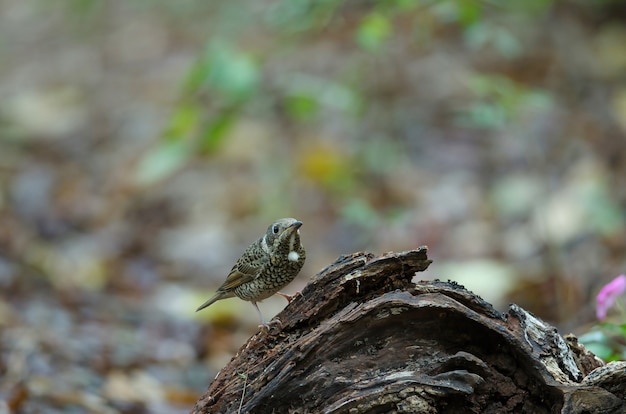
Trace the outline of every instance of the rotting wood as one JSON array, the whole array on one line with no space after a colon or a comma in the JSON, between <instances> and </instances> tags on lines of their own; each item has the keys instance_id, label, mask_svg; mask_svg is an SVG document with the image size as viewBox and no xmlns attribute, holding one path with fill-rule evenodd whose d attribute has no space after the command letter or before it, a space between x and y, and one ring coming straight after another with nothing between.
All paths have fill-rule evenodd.
<instances>
[{"instance_id":1,"label":"rotting wood","mask_svg":"<svg viewBox=\"0 0 626 414\"><path fill-rule=\"evenodd\" d=\"M362 252L344 256L320 272L278 316L281 322L251 337L210 385L208 391L195 405L193 413L531 413L625 413L626 362L605 364L577 343L574 336L561 337L554 328L514 304L504 315L477 296L455 283L436 281L412 283L414 275L430 266L426 246L415 250L378 256Z\"/></svg>"}]
</instances>

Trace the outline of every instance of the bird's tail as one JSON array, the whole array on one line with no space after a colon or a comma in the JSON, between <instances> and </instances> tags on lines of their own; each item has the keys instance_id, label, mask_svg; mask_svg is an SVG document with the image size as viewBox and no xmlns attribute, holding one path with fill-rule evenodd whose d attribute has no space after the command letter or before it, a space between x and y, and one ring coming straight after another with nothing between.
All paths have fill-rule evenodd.
<instances>
[{"instance_id":1,"label":"bird's tail","mask_svg":"<svg viewBox=\"0 0 626 414\"><path fill-rule=\"evenodd\" d=\"M219 300L228 298L233 296L232 292L218 292L212 297L196 309L196 313L197 312L209 306L215 302Z\"/></svg>"}]
</instances>

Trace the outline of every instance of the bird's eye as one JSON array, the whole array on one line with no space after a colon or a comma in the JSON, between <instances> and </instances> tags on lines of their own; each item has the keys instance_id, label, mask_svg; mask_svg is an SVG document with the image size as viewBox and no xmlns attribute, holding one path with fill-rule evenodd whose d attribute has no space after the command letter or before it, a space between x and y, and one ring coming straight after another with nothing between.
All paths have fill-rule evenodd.
<instances>
[{"instance_id":1,"label":"bird's eye","mask_svg":"<svg viewBox=\"0 0 626 414\"><path fill-rule=\"evenodd\" d=\"M274 234L278 234L279 230L279 229L278 225L274 225L272 229L272 230Z\"/></svg>"}]
</instances>

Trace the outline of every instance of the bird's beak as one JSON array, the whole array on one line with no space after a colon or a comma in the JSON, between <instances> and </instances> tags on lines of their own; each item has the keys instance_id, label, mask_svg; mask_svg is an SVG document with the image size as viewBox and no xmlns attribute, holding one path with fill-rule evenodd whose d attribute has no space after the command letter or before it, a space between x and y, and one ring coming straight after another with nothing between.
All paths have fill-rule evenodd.
<instances>
[{"instance_id":1,"label":"bird's beak","mask_svg":"<svg viewBox=\"0 0 626 414\"><path fill-rule=\"evenodd\" d=\"M295 222L291 224L288 228L293 229L291 228L299 229L302 225L303 223L299 221L295 221Z\"/></svg>"}]
</instances>

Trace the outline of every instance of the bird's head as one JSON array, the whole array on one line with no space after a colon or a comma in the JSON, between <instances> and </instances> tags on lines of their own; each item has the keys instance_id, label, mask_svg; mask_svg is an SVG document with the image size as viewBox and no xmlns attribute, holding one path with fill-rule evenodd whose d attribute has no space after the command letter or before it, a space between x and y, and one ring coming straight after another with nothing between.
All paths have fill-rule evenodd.
<instances>
[{"instance_id":1,"label":"bird's head","mask_svg":"<svg viewBox=\"0 0 626 414\"><path fill-rule=\"evenodd\" d=\"M284 218L276 221L269 226L266 232L265 241L268 247L277 247L277 245L292 238L293 235L299 234L299 229L303 223L293 218Z\"/></svg>"}]
</instances>

